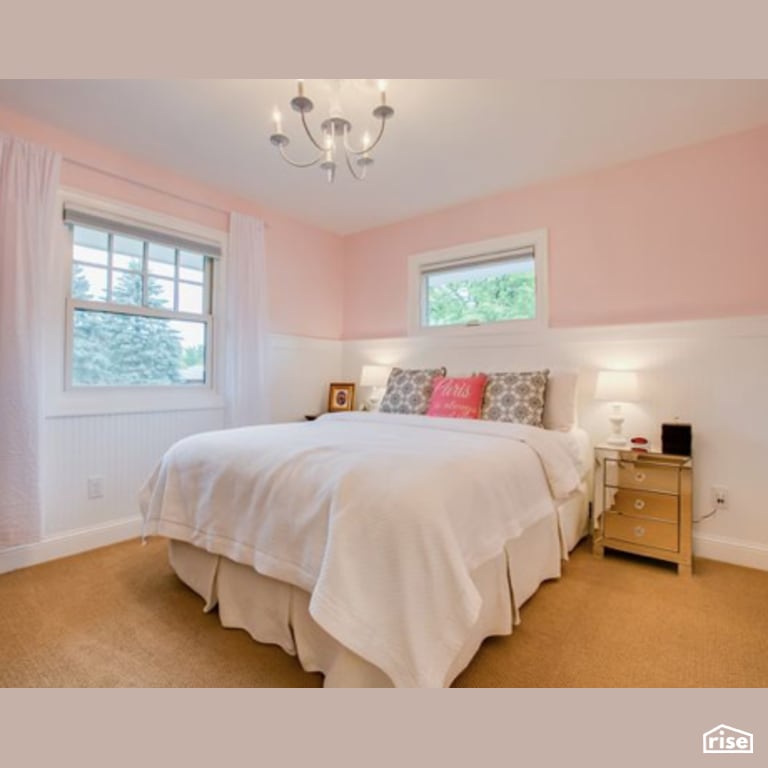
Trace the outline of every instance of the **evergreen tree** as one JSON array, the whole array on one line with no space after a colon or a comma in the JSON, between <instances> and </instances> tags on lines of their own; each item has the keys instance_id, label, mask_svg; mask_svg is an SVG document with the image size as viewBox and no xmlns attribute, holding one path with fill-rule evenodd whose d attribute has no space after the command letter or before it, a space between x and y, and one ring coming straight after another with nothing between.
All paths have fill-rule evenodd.
<instances>
[{"instance_id":1,"label":"evergreen tree","mask_svg":"<svg viewBox=\"0 0 768 768\"><path fill-rule=\"evenodd\" d=\"M195 345L197 346L184 348L183 353L183 363L184 367L189 368L194 366L203 365L205 361L205 345Z\"/></svg>"},{"instance_id":2,"label":"evergreen tree","mask_svg":"<svg viewBox=\"0 0 768 768\"><path fill-rule=\"evenodd\" d=\"M108 384L111 361L108 337L105 333L105 314L76 309L73 320L72 382L77 385L91 385ZM91 292L90 284L81 265L75 262L73 272L72 297L86 300L103 300L104 296L94 297Z\"/></svg>"},{"instance_id":3,"label":"evergreen tree","mask_svg":"<svg viewBox=\"0 0 768 768\"><path fill-rule=\"evenodd\" d=\"M74 262L73 267L72 296L74 298L89 300L93 299L90 289L90 284L85 275L84 269L81 264Z\"/></svg>"},{"instance_id":4,"label":"evergreen tree","mask_svg":"<svg viewBox=\"0 0 768 768\"><path fill-rule=\"evenodd\" d=\"M156 385L181 383L182 351L181 336L167 320L112 312L76 311L75 316L75 340L73 354L73 382L82 385ZM142 281L141 272L117 272L118 277L113 287L112 301L117 304L142 306ZM86 279L81 268L76 263L73 278L73 297L92 299ZM147 305L155 307L164 306L161 299L162 289L158 282L149 277L147 284ZM133 267L140 270L140 263L135 261Z\"/></svg>"}]
</instances>

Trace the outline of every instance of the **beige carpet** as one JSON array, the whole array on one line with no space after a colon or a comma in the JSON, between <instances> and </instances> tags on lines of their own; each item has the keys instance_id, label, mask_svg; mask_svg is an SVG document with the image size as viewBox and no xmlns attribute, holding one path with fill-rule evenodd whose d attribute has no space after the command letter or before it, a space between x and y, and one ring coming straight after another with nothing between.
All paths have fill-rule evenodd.
<instances>
[{"instance_id":1,"label":"beige carpet","mask_svg":"<svg viewBox=\"0 0 768 768\"><path fill-rule=\"evenodd\" d=\"M694 578L684 579L667 565L616 554L595 559L586 541L574 552L560 580L546 583L522 609L522 622L509 637L487 639L471 666L456 680L456 687L768 687L768 573L697 559ZM322 676L303 672L297 661L276 647L257 644L244 631L221 628L217 613L203 614L201 599L177 580L167 563L166 541L155 537L145 548L135 540L0 576L0 687L278 687L321 686Z\"/></svg>"}]
</instances>

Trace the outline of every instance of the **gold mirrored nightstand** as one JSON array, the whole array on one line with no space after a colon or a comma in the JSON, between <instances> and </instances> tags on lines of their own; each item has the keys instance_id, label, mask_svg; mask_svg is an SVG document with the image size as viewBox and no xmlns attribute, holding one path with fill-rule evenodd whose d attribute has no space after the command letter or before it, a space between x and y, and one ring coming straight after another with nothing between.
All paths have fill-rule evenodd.
<instances>
[{"instance_id":1,"label":"gold mirrored nightstand","mask_svg":"<svg viewBox=\"0 0 768 768\"><path fill-rule=\"evenodd\" d=\"M677 564L678 573L690 575L692 571L692 474L693 464L691 456L676 456L652 450L642 452L601 444L595 447L596 470L595 474L593 552L601 557L606 549L618 550L667 561Z\"/></svg>"}]
</instances>

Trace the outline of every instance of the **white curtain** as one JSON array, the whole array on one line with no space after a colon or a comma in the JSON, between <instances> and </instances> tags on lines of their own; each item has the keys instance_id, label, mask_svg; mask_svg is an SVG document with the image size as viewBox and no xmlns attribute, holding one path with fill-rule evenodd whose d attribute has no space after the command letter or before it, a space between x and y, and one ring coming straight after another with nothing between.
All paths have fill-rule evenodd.
<instances>
[{"instance_id":1,"label":"white curtain","mask_svg":"<svg viewBox=\"0 0 768 768\"><path fill-rule=\"evenodd\" d=\"M0 133L0 549L40 540L42 527L40 477L41 408L43 377L43 314L47 281L52 272L52 232L55 199L61 162L60 156L43 147Z\"/></svg>"},{"instance_id":2,"label":"white curtain","mask_svg":"<svg viewBox=\"0 0 768 768\"><path fill-rule=\"evenodd\" d=\"M268 363L268 330L266 268L263 221L241 214L230 213L229 240L225 264L227 294L225 312L225 392L227 411L227 424L231 428L269 422Z\"/></svg>"}]
</instances>

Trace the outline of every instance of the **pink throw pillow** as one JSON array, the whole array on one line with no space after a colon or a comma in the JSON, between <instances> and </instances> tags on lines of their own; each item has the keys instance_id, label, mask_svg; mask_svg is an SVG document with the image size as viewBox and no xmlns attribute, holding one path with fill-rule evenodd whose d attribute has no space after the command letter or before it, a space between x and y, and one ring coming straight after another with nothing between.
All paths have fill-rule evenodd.
<instances>
[{"instance_id":1,"label":"pink throw pillow","mask_svg":"<svg viewBox=\"0 0 768 768\"><path fill-rule=\"evenodd\" d=\"M487 378L486 374L478 374L469 377L459 378L452 378L441 376L435 377L433 381L433 389L427 412L427 416L478 419L481 410Z\"/></svg>"}]
</instances>

